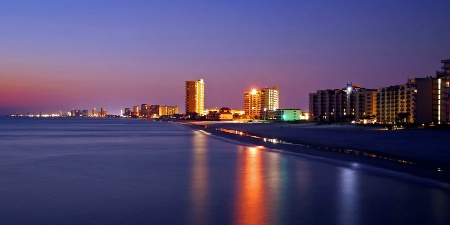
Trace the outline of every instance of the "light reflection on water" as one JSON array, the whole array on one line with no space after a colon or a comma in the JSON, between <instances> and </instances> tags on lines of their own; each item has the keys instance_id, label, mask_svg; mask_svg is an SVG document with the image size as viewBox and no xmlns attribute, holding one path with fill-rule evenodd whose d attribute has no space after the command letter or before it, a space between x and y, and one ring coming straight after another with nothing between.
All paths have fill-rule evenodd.
<instances>
[{"instance_id":1,"label":"light reflection on water","mask_svg":"<svg viewBox=\"0 0 450 225\"><path fill-rule=\"evenodd\" d=\"M369 169L362 165L356 166L350 163L322 160L272 151L256 146L249 146L225 140L177 125L158 122L127 120L43 120L29 124L21 120L4 124L0 119L0 198L0 224L220 224L405 224L450 224L450 189L399 174ZM47 131L53 131L44 136L35 134ZM26 132L26 137L21 136L20 132Z\"/></svg>"},{"instance_id":2,"label":"light reflection on water","mask_svg":"<svg viewBox=\"0 0 450 225\"><path fill-rule=\"evenodd\" d=\"M338 224L346 225L347 224L359 224L359 214L358 209L360 208L358 204L358 183L357 185L358 180L354 170L346 168L340 169L339 180L339 197L338 204L337 208L339 209L338 216Z\"/></svg>"},{"instance_id":3,"label":"light reflection on water","mask_svg":"<svg viewBox=\"0 0 450 225\"><path fill-rule=\"evenodd\" d=\"M192 170L191 193L191 205L189 208L190 212L187 216L191 218L190 219L191 224L198 225L209 224L208 216L209 214L208 209L208 164L207 166L208 154L207 137L199 132L194 132L193 140L192 153L192 159L193 163Z\"/></svg>"},{"instance_id":4,"label":"light reflection on water","mask_svg":"<svg viewBox=\"0 0 450 225\"><path fill-rule=\"evenodd\" d=\"M236 176L237 180L236 190L237 196L235 203L235 220L233 224L238 225L263 225L268 223L266 217L268 213L267 205L267 197L264 185L262 165L262 153L256 147L245 147L239 146L239 152L240 156L237 163L238 168Z\"/></svg>"}]
</instances>

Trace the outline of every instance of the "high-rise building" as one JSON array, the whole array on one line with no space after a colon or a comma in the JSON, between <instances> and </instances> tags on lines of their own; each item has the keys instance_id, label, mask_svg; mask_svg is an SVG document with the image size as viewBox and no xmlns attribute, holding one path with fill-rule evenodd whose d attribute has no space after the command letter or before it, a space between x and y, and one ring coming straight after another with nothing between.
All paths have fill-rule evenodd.
<instances>
[{"instance_id":1,"label":"high-rise building","mask_svg":"<svg viewBox=\"0 0 450 225\"><path fill-rule=\"evenodd\" d=\"M319 90L315 93L309 93L309 108L311 119L315 121L325 121L329 122L354 120L359 121L366 118L374 117L376 113L376 97L377 89L370 89L362 88L357 84L350 83L344 89L337 89Z\"/></svg>"},{"instance_id":2,"label":"high-rise building","mask_svg":"<svg viewBox=\"0 0 450 225\"><path fill-rule=\"evenodd\" d=\"M151 105L150 108L149 113L149 117L155 118L159 118L160 112L159 113L160 105Z\"/></svg>"},{"instance_id":3,"label":"high-rise building","mask_svg":"<svg viewBox=\"0 0 450 225\"><path fill-rule=\"evenodd\" d=\"M100 117L106 117L107 115L107 110L105 108L101 108L100 115Z\"/></svg>"},{"instance_id":4,"label":"high-rise building","mask_svg":"<svg viewBox=\"0 0 450 225\"><path fill-rule=\"evenodd\" d=\"M132 115L132 113L130 108L125 108L124 113L124 115L122 116L131 117Z\"/></svg>"},{"instance_id":5,"label":"high-rise building","mask_svg":"<svg viewBox=\"0 0 450 225\"><path fill-rule=\"evenodd\" d=\"M252 119L259 118L263 118L265 119L274 117L274 113L279 107L279 88L276 86L272 88L262 88L258 90L254 89L250 91L244 92L244 110L247 117Z\"/></svg>"},{"instance_id":6,"label":"high-rise building","mask_svg":"<svg viewBox=\"0 0 450 225\"><path fill-rule=\"evenodd\" d=\"M276 86L272 88L264 88L260 89L261 96L260 99L261 103L261 108L262 110L271 111L276 111L279 107L279 88Z\"/></svg>"},{"instance_id":7,"label":"high-rise building","mask_svg":"<svg viewBox=\"0 0 450 225\"><path fill-rule=\"evenodd\" d=\"M193 113L202 114L204 109L204 88L205 84L202 78L198 80L194 81L186 81L185 84L186 93L185 106L185 110L186 114L191 113Z\"/></svg>"},{"instance_id":8,"label":"high-rise building","mask_svg":"<svg viewBox=\"0 0 450 225\"><path fill-rule=\"evenodd\" d=\"M416 89L415 98L415 109L414 114L416 123L423 124L430 123L441 124L450 123L450 101L449 97L450 93L450 59L440 61L444 64L442 67L442 71L436 71L436 77L415 78Z\"/></svg>"},{"instance_id":9,"label":"high-rise building","mask_svg":"<svg viewBox=\"0 0 450 225\"><path fill-rule=\"evenodd\" d=\"M377 99L377 89L373 89L359 88L354 93L350 93L350 96L354 96L355 104L354 108L355 110L355 121L361 121L365 119L374 119L377 113L377 105L376 107Z\"/></svg>"},{"instance_id":10,"label":"high-rise building","mask_svg":"<svg viewBox=\"0 0 450 225\"><path fill-rule=\"evenodd\" d=\"M261 96L259 92L255 89L253 89L253 90L245 92L244 93L244 107L245 115L249 118L256 119L254 118L259 118L259 116L261 109L261 103L260 105L261 100Z\"/></svg>"},{"instance_id":11,"label":"high-rise building","mask_svg":"<svg viewBox=\"0 0 450 225\"><path fill-rule=\"evenodd\" d=\"M414 79L410 79L405 85L398 85L380 88L378 89L377 96L377 122L380 123L394 124L398 122L407 122L414 123L414 110L415 104L414 99L414 95L416 87Z\"/></svg>"},{"instance_id":12,"label":"high-rise building","mask_svg":"<svg viewBox=\"0 0 450 225\"><path fill-rule=\"evenodd\" d=\"M309 102L310 118L316 121L341 121L340 118L354 117L358 122L362 119L376 117L376 123L394 124L399 123L434 124L450 124L450 59L440 61L443 65L441 71L437 71L435 77L430 76L423 78L408 79L407 84L379 88L378 90L368 89L364 89L354 84L350 86L346 89L322 90L309 94Z\"/></svg>"},{"instance_id":13,"label":"high-rise building","mask_svg":"<svg viewBox=\"0 0 450 225\"><path fill-rule=\"evenodd\" d=\"M150 114L150 105L146 104L141 104L141 111L140 116L145 117L149 116Z\"/></svg>"},{"instance_id":14,"label":"high-rise building","mask_svg":"<svg viewBox=\"0 0 450 225\"><path fill-rule=\"evenodd\" d=\"M134 117L139 117L140 115L139 106L137 105L135 106L133 106L133 110L132 115Z\"/></svg>"},{"instance_id":15,"label":"high-rise building","mask_svg":"<svg viewBox=\"0 0 450 225\"><path fill-rule=\"evenodd\" d=\"M93 108L91 112L91 116L94 117L98 117L97 111L96 108Z\"/></svg>"}]
</instances>

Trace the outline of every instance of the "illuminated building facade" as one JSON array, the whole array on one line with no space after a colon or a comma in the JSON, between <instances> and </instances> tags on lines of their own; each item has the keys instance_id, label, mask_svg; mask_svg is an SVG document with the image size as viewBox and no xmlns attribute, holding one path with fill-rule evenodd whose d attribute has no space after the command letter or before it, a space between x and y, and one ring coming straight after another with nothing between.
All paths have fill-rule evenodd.
<instances>
[{"instance_id":1,"label":"illuminated building facade","mask_svg":"<svg viewBox=\"0 0 450 225\"><path fill-rule=\"evenodd\" d=\"M132 116L135 117L139 117L140 116L140 112L139 107L138 105L134 106L133 107Z\"/></svg>"},{"instance_id":2,"label":"illuminated building facade","mask_svg":"<svg viewBox=\"0 0 450 225\"><path fill-rule=\"evenodd\" d=\"M127 117L131 117L132 116L132 112L130 108L125 108L124 111L124 115L123 116Z\"/></svg>"},{"instance_id":3,"label":"illuminated building facade","mask_svg":"<svg viewBox=\"0 0 450 225\"><path fill-rule=\"evenodd\" d=\"M148 117L155 118L159 118L160 113L159 109L160 111L160 105L151 105L150 108Z\"/></svg>"},{"instance_id":4,"label":"illuminated building facade","mask_svg":"<svg viewBox=\"0 0 450 225\"><path fill-rule=\"evenodd\" d=\"M406 84L379 88L378 90L361 88L355 84L347 85L347 89L321 90L309 94L309 107L311 120L332 122L337 121L343 121L342 118L355 118L356 123L368 119L381 123L388 124L405 123L428 124L450 124L450 59L440 61L443 65L440 71L437 71L435 77L429 76L430 77L409 79Z\"/></svg>"},{"instance_id":5,"label":"illuminated building facade","mask_svg":"<svg viewBox=\"0 0 450 225\"><path fill-rule=\"evenodd\" d=\"M174 106L159 106L159 116L169 116L174 115L179 113L178 106L176 105Z\"/></svg>"},{"instance_id":6,"label":"illuminated building facade","mask_svg":"<svg viewBox=\"0 0 450 225\"><path fill-rule=\"evenodd\" d=\"M98 117L97 111L96 108L93 108L91 111L91 116L94 117Z\"/></svg>"},{"instance_id":7,"label":"illuminated building facade","mask_svg":"<svg viewBox=\"0 0 450 225\"><path fill-rule=\"evenodd\" d=\"M280 121L297 121L301 119L302 113L301 109L277 109L275 112L275 120Z\"/></svg>"},{"instance_id":8,"label":"illuminated building facade","mask_svg":"<svg viewBox=\"0 0 450 225\"><path fill-rule=\"evenodd\" d=\"M89 115L88 110L86 109L82 110L76 109L72 109L70 113L70 116L75 117L88 117Z\"/></svg>"},{"instance_id":9,"label":"illuminated building facade","mask_svg":"<svg viewBox=\"0 0 450 225\"><path fill-rule=\"evenodd\" d=\"M186 96L185 97L185 110L186 114L192 113L203 114L204 106L204 88L205 84L202 78L198 80L194 81L185 81Z\"/></svg>"},{"instance_id":10,"label":"illuminated building facade","mask_svg":"<svg viewBox=\"0 0 450 225\"><path fill-rule=\"evenodd\" d=\"M266 119L274 119L274 114L275 110L279 108L279 88L275 86L276 87L270 88L263 88L258 90L254 89L250 91L244 92L244 108L245 114L248 118L255 119L259 118Z\"/></svg>"},{"instance_id":11,"label":"illuminated building facade","mask_svg":"<svg viewBox=\"0 0 450 225\"><path fill-rule=\"evenodd\" d=\"M239 119L240 117L245 115L245 111L241 109L231 109L227 107L223 107L219 109L220 108L217 107L213 108L206 108L204 111L204 115L207 115L207 119L224 120L228 120ZM231 114L231 119L227 117L230 117Z\"/></svg>"},{"instance_id":12,"label":"illuminated building facade","mask_svg":"<svg viewBox=\"0 0 450 225\"><path fill-rule=\"evenodd\" d=\"M355 121L372 120L374 120L377 114L377 94L378 90L376 89L371 89L361 88L356 91L353 95L355 98Z\"/></svg>"},{"instance_id":13,"label":"illuminated building facade","mask_svg":"<svg viewBox=\"0 0 450 225\"><path fill-rule=\"evenodd\" d=\"M279 88L276 86L272 88L263 88L259 90L261 96L260 98L261 104L260 102L261 106L260 108L263 110L270 111L276 111L279 107Z\"/></svg>"},{"instance_id":14,"label":"illuminated building facade","mask_svg":"<svg viewBox=\"0 0 450 225\"><path fill-rule=\"evenodd\" d=\"M249 118L250 118L254 119L259 118L260 110L261 112L261 107L260 102L261 102L260 98L261 96L259 92L255 89L252 90L247 92L244 92L244 107L245 115Z\"/></svg>"},{"instance_id":15,"label":"illuminated building facade","mask_svg":"<svg viewBox=\"0 0 450 225\"><path fill-rule=\"evenodd\" d=\"M107 115L107 110L105 108L101 108L100 115L100 117L106 117Z\"/></svg>"},{"instance_id":16,"label":"illuminated building facade","mask_svg":"<svg viewBox=\"0 0 450 225\"><path fill-rule=\"evenodd\" d=\"M421 124L427 124L431 123L438 124L446 124L450 123L450 102L449 98L450 92L450 59L440 61L443 62L442 71L436 71L436 77L416 78L415 81L417 89L415 96L415 111L414 109L415 122Z\"/></svg>"},{"instance_id":17,"label":"illuminated building facade","mask_svg":"<svg viewBox=\"0 0 450 225\"><path fill-rule=\"evenodd\" d=\"M414 99L415 87L415 83L414 79L410 79L405 85L398 85L380 88L378 89L377 96L377 122L380 123L394 124L398 122L407 122L414 123L414 110L415 104Z\"/></svg>"},{"instance_id":18,"label":"illuminated building facade","mask_svg":"<svg viewBox=\"0 0 450 225\"><path fill-rule=\"evenodd\" d=\"M143 117L148 117L150 114L150 105L146 104L141 104L140 116Z\"/></svg>"},{"instance_id":19,"label":"illuminated building facade","mask_svg":"<svg viewBox=\"0 0 450 225\"><path fill-rule=\"evenodd\" d=\"M376 97L377 89L370 89L362 88L357 84L349 83L344 89L335 89L319 90L315 93L309 93L309 108L311 120L316 121L336 122L349 121L359 121L367 117L373 117L376 113Z\"/></svg>"}]
</instances>

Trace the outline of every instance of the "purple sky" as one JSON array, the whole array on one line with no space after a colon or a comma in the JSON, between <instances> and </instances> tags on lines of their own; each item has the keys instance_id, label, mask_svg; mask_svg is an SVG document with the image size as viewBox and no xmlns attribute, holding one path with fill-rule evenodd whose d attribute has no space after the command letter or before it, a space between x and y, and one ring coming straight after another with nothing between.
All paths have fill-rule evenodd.
<instances>
[{"instance_id":1,"label":"purple sky","mask_svg":"<svg viewBox=\"0 0 450 225\"><path fill-rule=\"evenodd\" d=\"M205 107L220 107L243 108L243 92L252 88L280 86L280 108L299 108L308 112L308 94L319 89L343 88L348 82L359 83L362 87L374 88L405 83L408 78L434 75L441 65L439 60L450 58L450 0L422 1L330 1L190 1L186 0L180 1L80 1L46 0L37 1L5 0L0 3L0 114L35 112L54 113L60 111L69 111L73 108L86 109L105 107L109 113L119 113L120 109L142 104L179 105L180 111L184 112L184 81L203 78L206 84Z\"/></svg>"}]
</instances>

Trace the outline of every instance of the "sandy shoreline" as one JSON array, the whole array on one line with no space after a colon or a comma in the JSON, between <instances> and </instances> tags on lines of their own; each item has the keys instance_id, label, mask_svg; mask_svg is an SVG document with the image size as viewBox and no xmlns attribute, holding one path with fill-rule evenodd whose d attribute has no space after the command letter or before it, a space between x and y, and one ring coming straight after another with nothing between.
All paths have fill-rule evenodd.
<instances>
[{"instance_id":1,"label":"sandy shoreline","mask_svg":"<svg viewBox=\"0 0 450 225\"><path fill-rule=\"evenodd\" d=\"M263 123L244 123L201 121L190 122L183 124L195 129L202 129L215 135L252 144L293 152L342 160L360 162L367 164L434 179L450 183L450 146L449 142L450 132L433 130L386 130L374 127L367 127L352 125L327 125L305 124ZM260 139L238 134L241 132L260 137ZM269 140L284 141L295 145L270 142ZM225 129L230 133L219 131ZM265 142L262 138L266 138Z\"/></svg>"}]
</instances>

